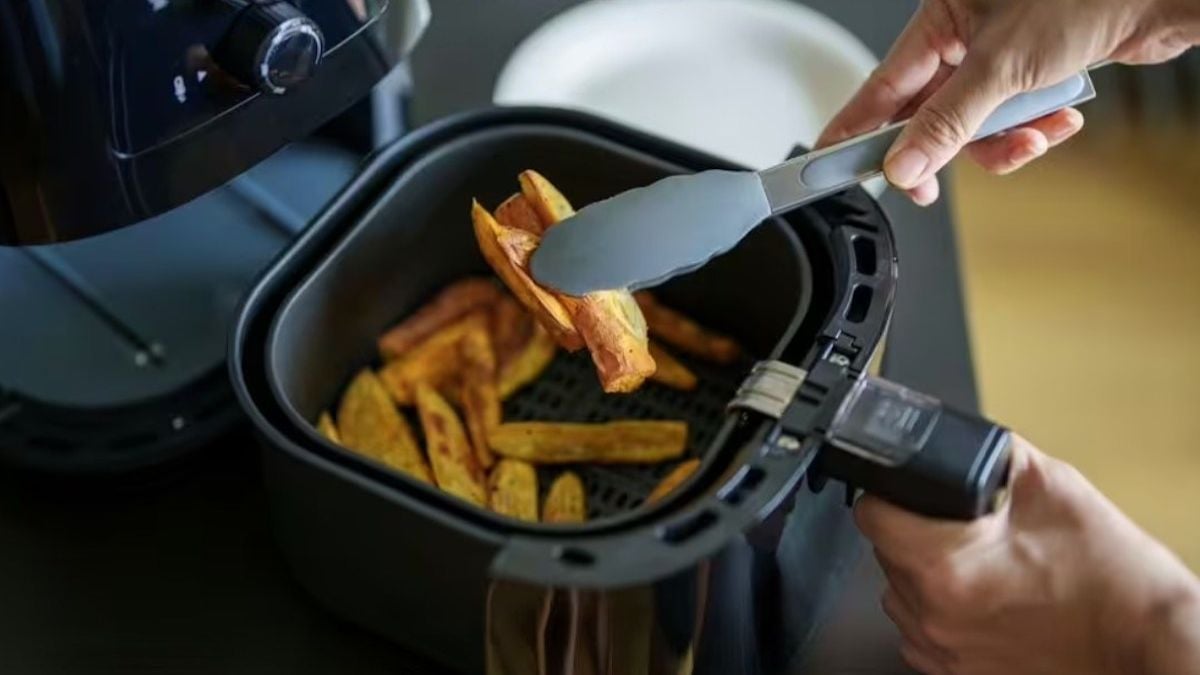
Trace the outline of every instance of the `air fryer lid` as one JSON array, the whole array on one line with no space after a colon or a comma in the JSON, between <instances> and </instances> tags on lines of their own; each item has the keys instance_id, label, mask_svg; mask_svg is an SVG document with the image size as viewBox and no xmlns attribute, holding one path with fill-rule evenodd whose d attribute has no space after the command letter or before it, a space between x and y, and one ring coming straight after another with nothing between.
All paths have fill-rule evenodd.
<instances>
[{"instance_id":1,"label":"air fryer lid","mask_svg":"<svg viewBox=\"0 0 1200 675\"><path fill-rule=\"evenodd\" d=\"M885 466L851 435L838 437L846 449L831 450L831 423L844 401L870 401L853 390L881 339L890 311L896 271L888 222L874 204L857 190L794 213L790 219L759 228L744 245L709 266L661 290L666 300L742 340L756 356L769 359L751 371L733 401L733 410L706 446L693 448L705 464L688 485L662 504L575 528L521 524L475 508L324 442L310 428L317 412L333 403L348 375L371 361L375 336L450 280L483 270L465 215L472 196L494 205L511 192L514 175L529 166L542 170L579 204L676 172L728 165L584 116L548 111L518 110L473 116L430 129L392 153L383 153L302 242L280 261L248 301L235 335L231 364L240 397L273 444L297 458L336 467L336 472L409 511L427 515L458 536L494 548L491 576L554 586L613 587L660 579L698 563L738 537L753 533L786 506L815 459L833 474L903 500L905 492L889 492L885 483L903 475L907 466ZM241 356L248 335L266 339L265 365ZM856 461L881 469L873 473L861 470Z\"/></svg>"}]
</instances>

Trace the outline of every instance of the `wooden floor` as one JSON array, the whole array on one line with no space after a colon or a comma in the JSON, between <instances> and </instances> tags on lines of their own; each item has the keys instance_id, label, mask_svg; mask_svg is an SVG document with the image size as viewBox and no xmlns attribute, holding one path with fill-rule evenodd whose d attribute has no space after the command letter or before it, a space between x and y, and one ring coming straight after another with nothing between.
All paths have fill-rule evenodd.
<instances>
[{"instance_id":1,"label":"wooden floor","mask_svg":"<svg viewBox=\"0 0 1200 675\"><path fill-rule=\"evenodd\" d=\"M971 331L984 408L991 416L1015 428L1047 452L1072 462L1144 527L1167 543L1200 572L1200 133L1163 131L1120 135L1088 130L1084 136L1016 175L996 179L963 162L953 172Z\"/></svg>"}]
</instances>

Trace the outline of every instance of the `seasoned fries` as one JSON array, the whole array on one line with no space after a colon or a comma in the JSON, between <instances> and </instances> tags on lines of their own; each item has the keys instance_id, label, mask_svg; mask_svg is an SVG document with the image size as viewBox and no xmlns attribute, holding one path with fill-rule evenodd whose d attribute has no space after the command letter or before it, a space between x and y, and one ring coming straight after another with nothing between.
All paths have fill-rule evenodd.
<instances>
[{"instance_id":1,"label":"seasoned fries","mask_svg":"<svg viewBox=\"0 0 1200 675\"><path fill-rule=\"evenodd\" d=\"M491 310L489 330L498 368L512 360L525 346L533 333L535 326L539 326L518 302L509 295L503 295Z\"/></svg>"},{"instance_id":2,"label":"seasoned fries","mask_svg":"<svg viewBox=\"0 0 1200 675\"><path fill-rule=\"evenodd\" d=\"M593 358L604 391L610 393L628 393L637 390L655 370L655 363L648 350L648 329L640 310L630 293L623 291L602 291L579 297L559 296ZM562 194L546 179L535 171L525 171L519 177L523 195L540 218L545 230L575 214L574 209ZM532 243L534 249L540 241Z\"/></svg>"},{"instance_id":3,"label":"seasoned fries","mask_svg":"<svg viewBox=\"0 0 1200 675\"><path fill-rule=\"evenodd\" d=\"M651 380L669 387L684 391L692 391L698 386L698 377L685 365L655 342L651 340L650 347L650 353L657 365L656 372L651 376Z\"/></svg>"},{"instance_id":4,"label":"seasoned fries","mask_svg":"<svg viewBox=\"0 0 1200 675\"><path fill-rule=\"evenodd\" d=\"M651 505L658 502L676 489L695 473L700 465L700 459L691 459L681 463L663 478L645 499L645 505Z\"/></svg>"},{"instance_id":5,"label":"seasoned fries","mask_svg":"<svg viewBox=\"0 0 1200 675\"><path fill-rule=\"evenodd\" d=\"M537 473L533 466L520 460L504 459L495 465L489 477L489 505L494 512L517 519L533 522L538 522L538 492Z\"/></svg>"},{"instance_id":6,"label":"seasoned fries","mask_svg":"<svg viewBox=\"0 0 1200 675\"><path fill-rule=\"evenodd\" d=\"M536 380L552 362L558 347L539 324L534 330L524 348L500 368L497 387L500 400L506 400L522 388Z\"/></svg>"},{"instance_id":7,"label":"seasoned fries","mask_svg":"<svg viewBox=\"0 0 1200 675\"><path fill-rule=\"evenodd\" d=\"M431 336L407 352L403 357L387 363L379 372L379 376L390 395L397 405L404 406L412 405L415 401L415 387L424 381L439 389L450 387L457 374L460 362L459 345L463 337L473 330L486 330L486 314L480 310L461 319Z\"/></svg>"},{"instance_id":8,"label":"seasoned fries","mask_svg":"<svg viewBox=\"0 0 1200 675\"><path fill-rule=\"evenodd\" d=\"M583 523L586 519L587 509L585 492L583 484L579 477L574 472L566 471L559 476L550 486L543 508L543 521L547 523Z\"/></svg>"},{"instance_id":9,"label":"seasoned fries","mask_svg":"<svg viewBox=\"0 0 1200 675\"><path fill-rule=\"evenodd\" d=\"M477 506L487 507L487 492L484 474L477 461L459 419L449 404L429 384L421 383L416 389L417 407L425 437L434 477L439 488Z\"/></svg>"},{"instance_id":10,"label":"seasoned fries","mask_svg":"<svg viewBox=\"0 0 1200 675\"><path fill-rule=\"evenodd\" d=\"M525 522L582 523L587 519L587 492L576 467L558 474L540 504L539 473L545 465L638 465L679 461L644 500L654 505L683 484L699 469L700 459L682 460L689 443L689 426L683 421L621 420L598 424L523 421L505 423L503 402L544 375L562 348L573 352L586 346L604 392L635 392L647 379L683 391L694 391L700 383L695 373L671 352L683 353L728 365L742 354L737 344L660 304L650 294L608 290L576 297L543 288L532 279L527 266L545 231L574 214L573 206L557 188L536 171L524 171L518 177L520 189L492 212L473 201L472 226L481 254L511 295L491 278L470 277L451 283L376 340L383 364L378 371L362 370L351 380L334 414L321 412L315 426L322 437L481 508ZM568 374L530 402L517 401L509 411L521 416L541 404L558 405L563 396L556 388L577 386L567 370ZM423 450L409 424L419 419L425 446Z\"/></svg>"},{"instance_id":11,"label":"seasoned fries","mask_svg":"<svg viewBox=\"0 0 1200 675\"><path fill-rule=\"evenodd\" d=\"M474 453L478 463L484 469L490 468L495 460L488 446L488 433L500 424L502 415L500 398L497 391L496 362L489 335L482 322L476 324L464 335L459 344L461 360L461 392L460 397Z\"/></svg>"},{"instance_id":12,"label":"seasoned fries","mask_svg":"<svg viewBox=\"0 0 1200 675\"><path fill-rule=\"evenodd\" d=\"M385 360L400 357L432 335L464 316L476 310L488 307L500 300L502 293L492 280L484 278L467 278L451 284L441 291L429 302L381 336L378 341L378 350Z\"/></svg>"},{"instance_id":13,"label":"seasoned fries","mask_svg":"<svg viewBox=\"0 0 1200 675\"><path fill-rule=\"evenodd\" d=\"M430 470L407 423L397 410L377 377L368 370L363 370L355 377L344 394L337 413L338 430L345 447L374 459L423 482L432 483Z\"/></svg>"},{"instance_id":14,"label":"seasoned fries","mask_svg":"<svg viewBox=\"0 0 1200 675\"><path fill-rule=\"evenodd\" d=\"M542 231L574 214L574 208L559 190L537 171L528 170L521 173L518 178L523 195L532 209L540 218L542 225Z\"/></svg>"},{"instance_id":15,"label":"seasoned fries","mask_svg":"<svg viewBox=\"0 0 1200 675\"><path fill-rule=\"evenodd\" d=\"M331 442L335 444L341 445L340 435L329 412L323 411L318 418L317 427L317 431L324 437Z\"/></svg>"},{"instance_id":16,"label":"seasoned fries","mask_svg":"<svg viewBox=\"0 0 1200 675\"><path fill-rule=\"evenodd\" d=\"M540 236L544 229L541 219L523 194L515 194L496 208L495 218L503 226L526 231Z\"/></svg>"},{"instance_id":17,"label":"seasoned fries","mask_svg":"<svg viewBox=\"0 0 1200 675\"><path fill-rule=\"evenodd\" d=\"M686 423L675 421L623 421L601 424L548 423L534 422L506 423L496 428L489 436L490 446L496 454L537 464L595 463L602 464L643 464L660 462L679 458L686 448L688 432Z\"/></svg>"},{"instance_id":18,"label":"seasoned fries","mask_svg":"<svg viewBox=\"0 0 1200 675\"><path fill-rule=\"evenodd\" d=\"M648 325L651 335L676 348L685 353L719 364L727 365L736 362L743 352L738 344L729 338L709 331L682 314L661 304L653 295L647 292L640 292L635 296Z\"/></svg>"},{"instance_id":19,"label":"seasoned fries","mask_svg":"<svg viewBox=\"0 0 1200 675\"><path fill-rule=\"evenodd\" d=\"M582 348L584 342L559 298L537 285L529 276L525 270L529 257L538 245L538 236L522 230L501 226L490 213L476 201L472 208L472 217L476 238L485 259L500 278L516 297L564 348L573 351Z\"/></svg>"}]
</instances>

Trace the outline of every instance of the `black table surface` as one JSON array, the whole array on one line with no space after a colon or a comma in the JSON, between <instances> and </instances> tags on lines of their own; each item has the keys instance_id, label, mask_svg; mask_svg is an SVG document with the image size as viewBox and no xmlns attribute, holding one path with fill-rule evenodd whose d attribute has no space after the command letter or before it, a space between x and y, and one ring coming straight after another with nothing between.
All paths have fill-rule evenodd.
<instances>
[{"instance_id":1,"label":"black table surface","mask_svg":"<svg viewBox=\"0 0 1200 675\"><path fill-rule=\"evenodd\" d=\"M30 488L9 479L0 484L0 673L430 673L437 672L380 639L329 617L294 583L272 541L253 441L244 429L215 445L185 476L161 486L103 498ZM964 318L954 233L946 199L931 209L917 209L893 194L882 200L895 223L903 276L884 366L887 376L938 396L963 408L975 408L976 398ZM510 50L541 21L575 3L562 0L438 0L434 22L413 64L418 94L415 116L423 120L487 104L495 77ZM866 554L829 620L817 636L800 673L907 674L896 654L897 636L878 608L879 572ZM813 0L807 3L841 21L881 54L916 7L912 0Z\"/></svg>"}]
</instances>

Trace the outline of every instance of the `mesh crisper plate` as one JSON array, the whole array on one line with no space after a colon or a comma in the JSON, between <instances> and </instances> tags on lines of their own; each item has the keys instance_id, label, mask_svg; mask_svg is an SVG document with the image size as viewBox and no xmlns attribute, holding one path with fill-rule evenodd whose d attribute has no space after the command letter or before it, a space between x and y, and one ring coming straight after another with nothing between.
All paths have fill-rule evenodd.
<instances>
[{"instance_id":1,"label":"mesh crisper plate","mask_svg":"<svg viewBox=\"0 0 1200 675\"><path fill-rule=\"evenodd\" d=\"M638 392L628 395L605 394L600 387L592 360L585 351L572 354L561 353L539 379L505 403L505 421L535 421L595 423L620 420L682 420L689 424L689 443L686 457L697 456L709 448L724 419L726 405L734 395L745 374L745 369L739 365L717 366L676 355L700 379L697 388L689 392L675 390L650 381ZM664 475L679 462L673 461L654 465L604 465L586 464L539 468L539 484L543 499L552 480L565 469L573 470L581 477L587 491L589 520L622 513L638 506Z\"/></svg>"}]
</instances>

